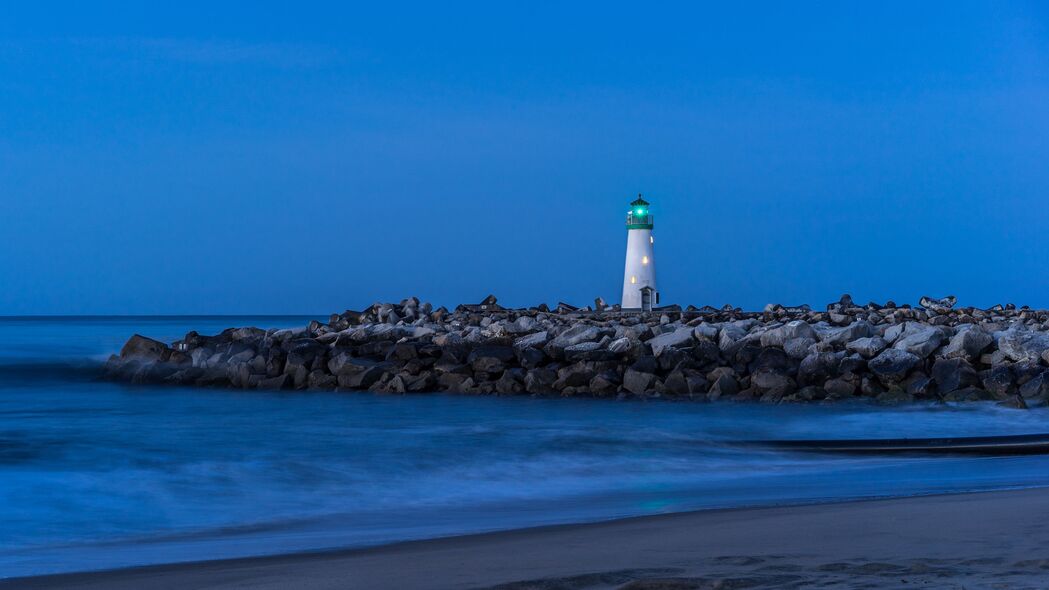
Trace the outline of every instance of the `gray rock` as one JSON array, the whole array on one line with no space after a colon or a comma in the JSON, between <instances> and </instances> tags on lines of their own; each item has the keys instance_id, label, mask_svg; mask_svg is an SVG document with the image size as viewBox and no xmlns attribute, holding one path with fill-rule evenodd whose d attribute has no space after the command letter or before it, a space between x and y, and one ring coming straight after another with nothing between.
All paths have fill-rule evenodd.
<instances>
[{"instance_id":1,"label":"gray rock","mask_svg":"<svg viewBox=\"0 0 1049 590\"><path fill-rule=\"evenodd\" d=\"M680 328L672 332L662 334L651 339L646 343L652 348L654 356L658 357L668 348L684 346L693 342L693 329L687 327Z\"/></svg>"},{"instance_id":2,"label":"gray rock","mask_svg":"<svg viewBox=\"0 0 1049 590\"><path fill-rule=\"evenodd\" d=\"M932 378L936 383L939 393L944 394L957 390L980 384L979 376L966 359L962 358L951 358L949 359L939 359L933 364L931 372Z\"/></svg>"},{"instance_id":3,"label":"gray rock","mask_svg":"<svg viewBox=\"0 0 1049 590\"><path fill-rule=\"evenodd\" d=\"M512 371L505 371L501 377L495 382L495 391L501 394L513 394L520 393L524 389L523 384L515 379Z\"/></svg>"},{"instance_id":4,"label":"gray rock","mask_svg":"<svg viewBox=\"0 0 1049 590\"><path fill-rule=\"evenodd\" d=\"M884 339L878 336L873 336L856 339L846 344L846 350L852 352L858 353L865 358L872 358L876 356L888 347L888 342Z\"/></svg>"},{"instance_id":5,"label":"gray rock","mask_svg":"<svg viewBox=\"0 0 1049 590\"><path fill-rule=\"evenodd\" d=\"M157 362L162 362L167 361L173 351L164 343L135 333L124 345L121 350L119 356L123 360L134 359L142 361Z\"/></svg>"},{"instance_id":6,"label":"gray rock","mask_svg":"<svg viewBox=\"0 0 1049 590\"><path fill-rule=\"evenodd\" d=\"M970 324L959 328L939 354L946 358L977 358L993 341L993 336L978 326Z\"/></svg>"},{"instance_id":7,"label":"gray rock","mask_svg":"<svg viewBox=\"0 0 1049 590\"><path fill-rule=\"evenodd\" d=\"M717 327L706 323L701 323L695 327L693 332L696 339L705 339L713 341L717 340L719 331Z\"/></svg>"},{"instance_id":8,"label":"gray rock","mask_svg":"<svg viewBox=\"0 0 1049 590\"><path fill-rule=\"evenodd\" d=\"M812 352L801 361L798 370L798 374L799 382L804 384L813 383L817 383L829 377L836 376L839 370L839 365L845 356L844 352Z\"/></svg>"},{"instance_id":9,"label":"gray rock","mask_svg":"<svg viewBox=\"0 0 1049 590\"><path fill-rule=\"evenodd\" d=\"M539 368L528 371L525 377L524 382L525 390L530 393L537 394L544 394L555 392L553 385L557 380L557 373L551 369L545 368Z\"/></svg>"},{"instance_id":10,"label":"gray rock","mask_svg":"<svg viewBox=\"0 0 1049 590\"><path fill-rule=\"evenodd\" d=\"M760 342L762 346L767 347L773 346L778 347L783 347L787 341L798 338L803 338L816 339L816 331L807 323L800 320L794 320L783 325L763 332L760 337Z\"/></svg>"},{"instance_id":11,"label":"gray rock","mask_svg":"<svg viewBox=\"0 0 1049 590\"><path fill-rule=\"evenodd\" d=\"M632 350L632 342L630 338L624 337L613 340L608 347L609 352L616 354L622 354Z\"/></svg>"},{"instance_id":12,"label":"gray rock","mask_svg":"<svg viewBox=\"0 0 1049 590\"><path fill-rule=\"evenodd\" d=\"M793 380L786 376L768 369L762 369L754 373L751 377L751 385L763 394L771 394L777 398L790 393L797 387Z\"/></svg>"},{"instance_id":13,"label":"gray rock","mask_svg":"<svg viewBox=\"0 0 1049 590\"><path fill-rule=\"evenodd\" d=\"M513 343L513 348L516 350L522 350L529 347L540 348L546 344L549 338L548 331L539 331L516 339Z\"/></svg>"},{"instance_id":14,"label":"gray rock","mask_svg":"<svg viewBox=\"0 0 1049 590\"><path fill-rule=\"evenodd\" d=\"M905 390L907 393L916 397L927 397L935 394L936 386L932 378L917 370L904 380Z\"/></svg>"},{"instance_id":15,"label":"gray rock","mask_svg":"<svg viewBox=\"0 0 1049 590\"><path fill-rule=\"evenodd\" d=\"M1006 364L1002 364L993 367L981 374L981 381L984 388L1000 398L1004 398L1014 393L1015 387L1015 379L1010 365Z\"/></svg>"},{"instance_id":16,"label":"gray rock","mask_svg":"<svg viewBox=\"0 0 1049 590\"><path fill-rule=\"evenodd\" d=\"M851 381L840 378L828 379L824 385L824 389L829 397L838 398L845 398L854 396L856 392L856 385Z\"/></svg>"},{"instance_id":17,"label":"gray rock","mask_svg":"<svg viewBox=\"0 0 1049 590\"><path fill-rule=\"evenodd\" d=\"M893 348L908 352L921 358L926 358L931 354L939 347L943 340L943 333L938 328L930 326L924 326L909 334L905 334L893 343Z\"/></svg>"},{"instance_id":18,"label":"gray rock","mask_svg":"<svg viewBox=\"0 0 1049 590\"><path fill-rule=\"evenodd\" d=\"M917 355L897 348L891 348L883 351L868 363L869 369L883 380L891 382L896 381L901 381L911 369L915 368L921 361Z\"/></svg>"},{"instance_id":19,"label":"gray rock","mask_svg":"<svg viewBox=\"0 0 1049 590\"><path fill-rule=\"evenodd\" d=\"M1026 399L1043 399L1049 396L1049 372L1042 372L1042 373L1023 384L1019 389L1019 393Z\"/></svg>"},{"instance_id":20,"label":"gray rock","mask_svg":"<svg viewBox=\"0 0 1049 590\"><path fill-rule=\"evenodd\" d=\"M871 336L874 332L872 327L866 320L861 320L846 326L837 328L824 325L819 325L813 328L817 331L818 340L823 343L843 346L848 342L864 337Z\"/></svg>"},{"instance_id":21,"label":"gray rock","mask_svg":"<svg viewBox=\"0 0 1049 590\"><path fill-rule=\"evenodd\" d=\"M578 324L571 327L555 337L545 347L546 353L555 358L560 358L563 354L564 349L570 346L585 342L596 341L600 340L604 335L611 335L614 331L604 329L584 324Z\"/></svg>"},{"instance_id":22,"label":"gray rock","mask_svg":"<svg viewBox=\"0 0 1049 590\"><path fill-rule=\"evenodd\" d=\"M783 349L789 357L796 360L800 360L804 358L811 352L811 348L816 342L815 338L807 337L788 339L783 345Z\"/></svg>"},{"instance_id":23,"label":"gray rock","mask_svg":"<svg viewBox=\"0 0 1049 590\"><path fill-rule=\"evenodd\" d=\"M1011 329L1002 333L998 340L998 349L1014 362L1037 360L1041 358L1042 353L1049 349L1049 333Z\"/></svg>"},{"instance_id":24,"label":"gray rock","mask_svg":"<svg viewBox=\"0 0 1049 590\"><path fill-rule=\"evenodd\" d=\"M533 369L541 365L548 360L547 356L541 349L530 347L519 351L517 353L518 360L521 366L526 369Z\"/></svg>"},{"instance_id":25,"label":"gray rock","mask_svg":"<svg viewBox=\"0 0 1049 590\"><path fill-rule=\"evenodd\" d=\"M708 400L715 401L723 397L730 397L736 395L739 391L739 385L736 379L728 373L720 373L714 378L708 393Z\"/></svg>"},{"instance_id":26,"label":"gray rock","mask_svg":"<svg viewBox=\"0 0 1049 590\"><path fill-rule=\"evenodd\" d=\"M586 363L582 362L578 362L558 370L555 385L555 389L562 389L565 387L576 387L588 385L595 375L595 371Z\"/></svg>"},{"instance_id":27,"label":"gray rock","mask_svg":"<svg viewBox=\"0 0 1049 590\"><path fill-rule=\"evenodd\" d=\"M623 378L623 388L627 391L636 395L641 395L649 392L654 384L656 379L655 375L634 370L635 369L627 369Z\"/></svg>"},{"instance_id":28,"label":"gray rock","mask_svg":"<svg viewBox=\"0 0 1049 590\"><path fill-rule=\"evenodd\" d=\"M957 300L955 296L949 295L941 299L936 299L925 296L921 297L919 304L924 308L941 314L945 314L950 312Z\"/></svg>"},{"instance_id":29,"label":"gray rock","mask_svg":"<svg viewBox=\"0 0 1049 590\"><path fill-rule=\"evenodd\" d=\"M581 360L609 360L615 356L602 346L602 342L585 342L567 347L563 351L565 359L570 362Z\"/></svg>"}]
</instances>

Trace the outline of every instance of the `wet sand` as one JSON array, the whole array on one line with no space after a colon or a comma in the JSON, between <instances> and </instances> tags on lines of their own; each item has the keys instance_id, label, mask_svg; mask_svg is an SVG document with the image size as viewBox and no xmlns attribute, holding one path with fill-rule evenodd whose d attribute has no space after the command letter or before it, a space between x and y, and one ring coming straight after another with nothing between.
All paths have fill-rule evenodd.
<instances>
[{"instance_id":1,"label":"wet sand","mask_svg":"<svg viewBox=\"0 0 1049 590\"><path fill-rule=\"evenodd\" d=\"M0 583L0 588L129 590L204 589L335 589L494 588L518 590L741 588L908 588L1049 588L1049 489L1038 489L786 507L707 511L636 518L592 524L549 527L404 543L369 549L167 565L104 572L12 579Z\"/></svg>"}]
</instances>

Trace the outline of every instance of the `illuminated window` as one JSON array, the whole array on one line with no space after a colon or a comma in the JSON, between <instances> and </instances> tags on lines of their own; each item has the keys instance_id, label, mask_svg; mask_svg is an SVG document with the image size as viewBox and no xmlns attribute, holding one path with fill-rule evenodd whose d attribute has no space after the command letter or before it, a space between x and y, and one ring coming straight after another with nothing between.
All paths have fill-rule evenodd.
<instances>
[{"instance_id":1,"label":"illuminated window","mask_svg":"<svg viewBox=\"0 0 1049 590\"><path fill-rule=\"evenodd\" d=\"M649 262L649 260L647 256L643 256L642 260L642 264L646 266Z\"/></svg>"},{"instance_id":2,"label":"illuminated window","mask_svg":"<svg viewBox=\"0 0 1049 590\"><path fill-rule=\"evenodd\" d=\"M654 236L650 236L650 244L654 244Z\"/></svg>"},{"instance_id":3,"label":"illuminated window","mask_svg":"<svg viewBox=\"0 0 1049 590\"><path fill-rule=\"evenodd\" d=\"M636 276L632 276L630 280L631 284L635 284L637 283L637 279Z\"/></svg>"}]
</instances>

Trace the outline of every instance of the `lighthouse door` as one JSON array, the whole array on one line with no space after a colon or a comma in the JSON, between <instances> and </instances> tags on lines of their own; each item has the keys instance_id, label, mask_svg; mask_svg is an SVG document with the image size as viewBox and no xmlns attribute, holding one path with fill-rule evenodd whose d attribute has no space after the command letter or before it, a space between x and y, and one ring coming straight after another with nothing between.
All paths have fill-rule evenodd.
<instances>
[{"instance_id":1,"label":"lighthouse door","mask_svg":"<svg viewBox=\"0 0 1049 590\"><path fill-rule=\"evenodd\" d=\"M643 311L648 312L652 310L652 290L647 288L642 288L641 291L642 304L641 306Z\"/></svg>"}]
</instances>

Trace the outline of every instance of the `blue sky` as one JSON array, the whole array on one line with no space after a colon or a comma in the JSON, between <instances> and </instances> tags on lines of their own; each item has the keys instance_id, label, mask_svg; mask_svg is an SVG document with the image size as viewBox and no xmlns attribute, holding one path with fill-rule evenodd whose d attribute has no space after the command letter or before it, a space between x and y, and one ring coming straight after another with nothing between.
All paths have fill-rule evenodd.
<instances>
[{"instance_id":1,"label":"blue sky","mask_svg":"<svg viewBox=\"0 0 1049 590\"><path fill-rule=\"evenodd\" d=\"M666 302L762 307L767 302L824 304L849 291L856 299L915 303L920 295L956 294L960 305L1049 304L1049 10L1038 2L806 3L699 4L695 3L511 3L362 5L298 3L51 4L22 2L0 7L0 314L325 313L415 294L439 304L478 300L492 291L510 305L620 297L627 203L640 191L654 204L658 280Z\"/></svg>"}]
</instances>

